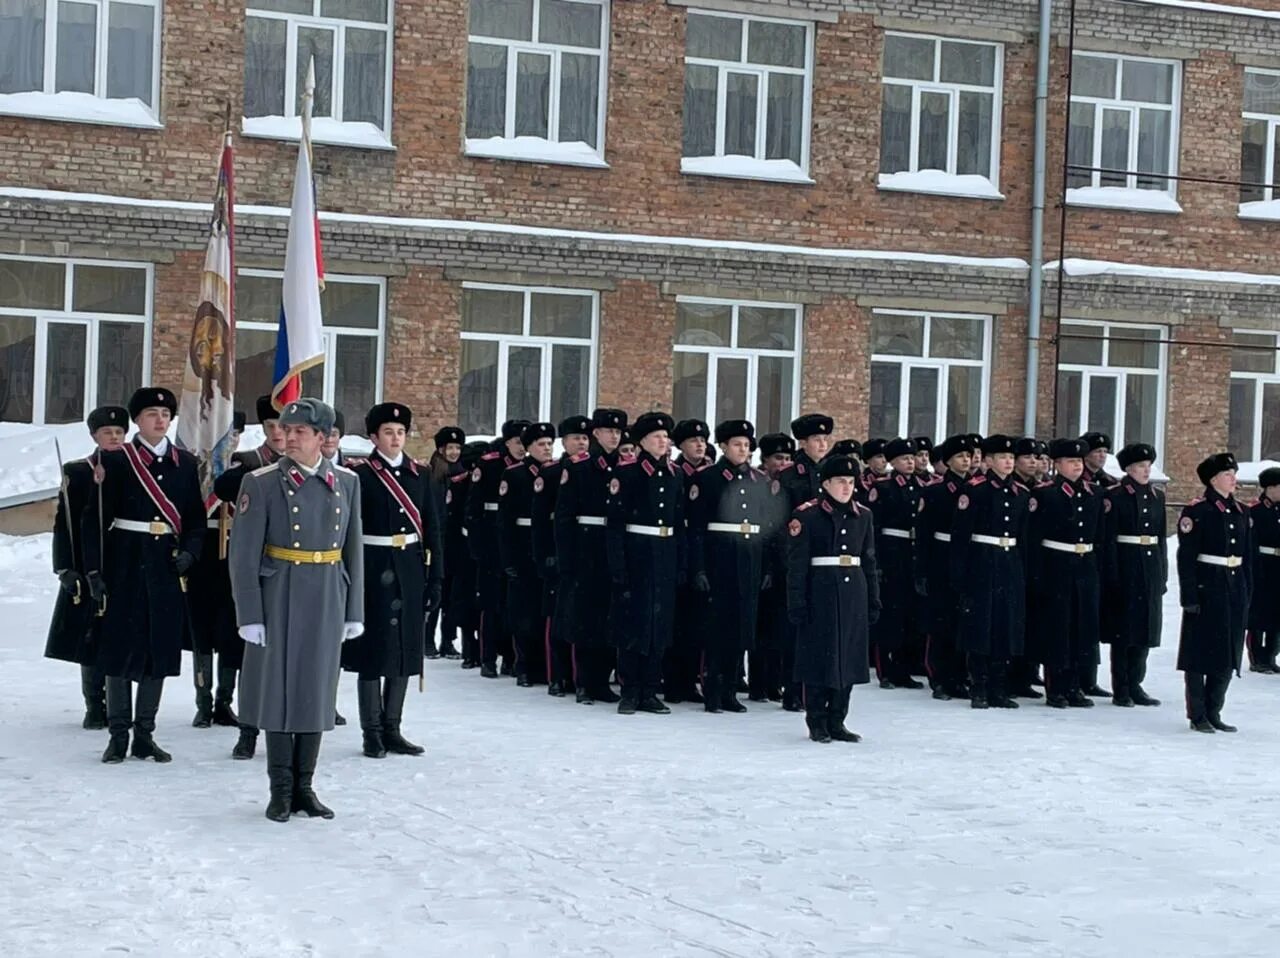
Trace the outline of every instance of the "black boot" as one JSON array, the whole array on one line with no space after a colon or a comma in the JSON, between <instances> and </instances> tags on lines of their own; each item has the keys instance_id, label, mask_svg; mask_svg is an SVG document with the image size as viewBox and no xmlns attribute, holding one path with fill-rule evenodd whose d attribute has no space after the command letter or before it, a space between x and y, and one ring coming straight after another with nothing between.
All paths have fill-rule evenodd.
<instances>
[{"instance_id":1,"label":"black boot","mask_svg":"<svg viewBox=\"0 0 1280 958\"><path fill-rule=\"evenodd\" d=\"M344 716L335 709L335 717L334 722L335 726L344 726L348 723Z\"/></svg>"},{"instance_id":2,"label":"black boot","mask_svg":"<svg viewBox=\"0 0 1280 958\"><path fill-rule=\"evenodd\" d=\"M172 761L172 756L155 742L150 731L135 730L132 745L131 753L133 757L141 759L151 758L158 763L168 763Z\"/></svg>"},{"instance_id":3,"label":"black boot","mask_svg":"<svg viewBox=\"0 0 1280 958\"><path fill-rule=\"evenodd\" d=\"M1203 733L1214 734L1216 731L1215 727L1206 719L1190 720L1190 726L1192 730Z\"/></svg>"},{"instance_id":4,"label":"black boot","mask_svg":"<svg viewBox=\"0 0 1280 958\"><path fill-rule=\"evenodd\" d=\"M722 710L722 703L724 696L721 690L719 678L708 673L703 676L702 686L704 701L704 711L719 714Z\"/></svg>"},{"instance_id":5,"label":"black boot","mask_svg":"<svg viewBox=\"0 0 1280 958\"><path fill-rule=\"evenodd\" d=\"M841 723L832 723L828 729L830 739L834 741L857 743L861 741L860 735L849 730Z\"/></svg>"},{"instance_id":6,"label":"black boot","mask_svg":"<svg viewBox=\"0 0 1280 958\"><path fill-rule=\"evenodd\" d=\"M363 734L363 754L368 757L381 759L386 757L387 751L382 737L383 703L380 682L377 678L372 680L359 680L357 684L360 723Z\"/></svg>"},{"instance_id":7,"label":"black boot","mask_svg":"<svg viewBox=\"0 0 1280 958\"><path fill-rule=\"evenodd\" d=\"M532 687L533 684L527 675L522 673L517 678L516 683L517 687Z\"/></svg>"},{"instance_id":8,"label":"black boot","mask_svg":"<svg viewBox=\"0 0 1280 958\"><path fill-rule=\"evenodd\" d=\"M627 715L632 715L636 713L639 704L636 698L630 693L624 693L619 699L617 708L618 714Z\"/></svg>"},{"instance_id":9,"label":"black boot","mask_svg":"<svg viewBox=\"0 0 1280 958\"><path fill-rule=\"evenodd\" d=\"M639 711L654 714L669 714L671 710L654 694L650 694L642 697L637 707Z\"/></svg>"},{"instance_id":10,"label":"black boot","mask_svg":"<svg viewBox=\"0 0 1280 958\"><path fill-rule=\"evenodd\" d=\"M1219 716L1209 716L1208 722L1217 732L1232 733L1238 732L1238 728L1232 725L1223 722Z\"/></svg>"},{"instance_id":11,"label":"black boot","mask_svg":"<svg viewBox=\"0 0 1280 958\"><path fill-rule=\"evenodd\" d=\"M294 737L291 733L266 732L267 765L270 788L270 798L265 814L268 819L278 822L284 822L289 819L293 806L294 784Z\"/></svg>"},{"instance_id":12,"label":"black boot","mask_svg":"<svg viewBox=\"0 0 1280 958\"><path fill-rule=\"evenodd\" d=\"M239 730L239 737L232 751L232 758L236 760L252 760L255 755L258 736L258 729L242 725Z\"/></svg>"},{"instance_id":13,"label":"black boot","mask_svg":"<svg viewBox=\"0 0 1280 958\"><path fill-rule=\"evenodd\" d=\"M156 744L153 737L156 717L160 703L164 680L160 678L146 678L137 683L135 716L131 754L135 757L142 759L151 758L158 763L167 763L172 760L172 756Z\"/></svg>"},{"instance_id":14,"label":"black boot","mask_svg":"<svg viewBox=\"0 0 1280 958\"><path fill-rule=\"evenodd\" d=\"M128 733L113 732L110 736L109 743L102 756L102 762L108 764L121 764L128 755L129 739Z\"/></svg>"},{"instance_id":15,"label":"black boot","mask_svg":"<svg viewBox=\"0 0 1280 958\"><path fill-rule=\"evenodd\" d=\"M1070 689L1066 696L1067 705L1073 708L1091 708L1094 704L1092 699L1079 689Z\"/></svg>"},{"instance_id":16,"label":"black boot","mask_svg":"<svg viewBox=\"0 0 1280 958\"><path fill-rule=\"evenodd\" d=\"M415 756L423 754L426 749L405 739L400 732L404 704L407 691L408 677L385 679L386 688L383 700L382 737L384 748L390 753Z\"/></svg>"},{"instance_id":17,"label":"black boot","mask_svg":"<svg viewBox=\"0 0 1280 958\"><path fill-rule=\"evenodd\" d=\"M440 643L439 652L439 657L454 660L461 658L454 645L452 636L443 636Z\"/></svg>"},{"instance_id":18,"label":"black boot","mask_svg":"<svg viewBox=\"0 0 1280 958\"><path fill-rule=\"evenodd\" d=\"M85 713L81 727L88 730L101 730L107 728L105 686L103 678L95 667L83 665L80 667L81 675L82 694L85 704Z\"/></svg>"},{"instance_id":19,"label":"black boot","mask_svg":"<svg viewBox=\"0 0 1280 958\"><path fill-rule=\"evenodd\" d=\"M313 817L328 819L334 818L334 812L319 801L312 788L312 782L320 749L322 733L301 733L293 735L293 773L291 811Z\"/></svg>"},{"instance_id":20,"label":"black boot","mask_svg":"<svg viewBox=\"0 0 1280 958\"><path fill-rule=\"evenodd\" d=\"M1131 691L1130 698L1134 705L1148 707L1155 707L1161 704L1160 700L1150 696L1140 686L1136 686Z\"/></svg>"},{"instance_id":21,"label":"black boot","mask_svg":"<svg viewBox=\"0 0 1280 958\"><path fill-rule=\"evenodd\" d=\"M577 704L592 705L596 702L585 687L579 687L576 692L576 700Z\"/></svg>"},{"instance_id":22,"label":"black boot","mask_svg":"<svg viewBox=\"0 0 1280 958\"><path fill-rule=\"evenodd\" d=\"M566 694L564 681L558 679L554 679L548 685L548 695L554 697L564 697Z\"/></svg>"},{"instance_id":23,"label":"black boot","mask_svg":"<svg viewBox=\"0 0 1280 958\"><path fill-rule=\"evenodd\" d=\"M1047 696L1045 704L1049 707L1057 709L1067 709L1069 704L1065 695L1053 693Z\"/></svg>"},{"instance_id":24,"label":"black boot","mask_svg":"<svg viewBox=\"0 0 1280 958\"><path fill-rule=\"evenodd\" d=\"M191 723L193 728L210 728L213 723L213 654L194 654L196 703L197 709Z\"/></svg>"},{"instance_id":25,"label":"black boot","mask_svg":"<svg viewBox=\"0 0 1280 958\"><path fill-rule=\"evenodd\" d=\"M235 669L219 665L217 676L217 690L214 704L212 720L215 725L227 727L239 727L238 718L231 705L237 677Z\"/></svg>"},{"instance_id":26,"label":"black boot","mask_svg":"<svg viewBox=\"0 0 1280 958\"><path fill-rule=\"evenodd\" d=\"M480 665L480 673L482 677L490 679L496 679L499 677L499 673L496 664L491 664L485 663Z\"/></svg>"},{"instance_id":27,"label":"black boot","mask_svg":"<svg viewBox=\"0 0 1280 958\"><path fill-rule=\"evenodd\" d=\"M748 711L747 707L740 702L736 696L736 692L732 690L733 686L726 684L726 690L722 696L721 707L724 712L733 713L743 713Z\"/></svg>"}]
</instances>

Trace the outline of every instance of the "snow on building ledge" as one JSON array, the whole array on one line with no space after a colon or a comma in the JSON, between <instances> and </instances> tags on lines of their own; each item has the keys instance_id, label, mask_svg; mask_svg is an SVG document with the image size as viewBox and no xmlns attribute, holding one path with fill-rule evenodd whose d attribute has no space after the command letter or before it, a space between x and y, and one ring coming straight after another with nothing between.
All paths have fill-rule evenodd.
<instances>
[{"instance_id":1,"label":"snow on building ledge","mask_svg":"<svg viewBox=\"0 0 1280 958\"><path fill-rule=\"evenodd\" d=\"M682 174L812 185L815 181L792 161L783 159L764 160L738 155L725 156L687 157L681 158L681 170Z\"/></svg>"},{"instance_id":2,"label":"snow on building ledge","mask_svg":"<svg viewBox=\"0 0 1280 958\"><path fill-rule=\"evenodd\" d=\"M1120 187L1082 187L1067 189L1066 202L1071 206L1126 210L1136 212L1181 213L1182 209L1174 197L1163 191Z\"/></svg>"},{"instance_id":3,"label":"snow on building ledge","mask_svg":"<svg viewBox=\"0 0 1280 958\"><path fill-rule=\"evenodd\" d=\"M317 144L389 151L396 149L386 133L371 123L363 122L345 122L326 117L312 118L311 131L312 142ZM301 119L297 117L265 116L242 118L242 134L247 137L280 140L296 142L302 140Z\"/></svg>"},{"instance_id":4,"label":"snow on building ledge","mask_svg":"<svg viewBox=\"0 0 1280 958\"><path fill-rule=\"evenodd\" d=\"M921 193L952 197L994 200L1002 200L1006 197L985 177L973 174L959 175L937 170L922 170L917 172L905 171L889 174L879 174L877 184L879 190Z\"/></svg>"},{"instance_id":5,"label":"snow on building ledge","mask_svg":"<svg viewBox=\"0 0 1280 958\"><path fill-rule=\"evenodd\" d=\"M1064 262L1064 272L1070 277L1112 276L1175 281L1181 283L1199 283L1267 286L1280 286L1280 275L1206 270L1127 263L1100 260L1068 258ZM1058 260L1044 264L1045 279L1052 279L1058 268Z\"/></svg>"},{"instance_id":6,"label":"snow on building ledge","mask_svg":"<svg viewBox=\"0 0 1280 958\"><path fill-rule=\"evenodd\" d=\"M608 169L609 165L594 147L580 141L562 143L531 136L512 137L466 138L464 150L466 156L517 161L569 165L591 168Z\"/></svg>"},{"instance_id":7,"label":"snow on building ledge","mask_svg":"<svg viewBox=\"0 0 1280 958\"><path fill-rule=\"evenodd\" d=\"M40 92L24 92L0 95L0 114L40 119L158 130L164 127L149 107L137 98L109 99L78 92L63 92L51 94Z\"/></svg>"},{"instance_id":8,"label":"snow on building ledge","mask_svg":"<svg viewBox=\"0 0 1280 958\"><path fill-rule=\"evenodd\" d=\"M1270 201L1259 201L1245 202L1238 204L1238 217L1244 220L1267 221L1280 221L1280 200L1272 200Z\"/></svg>"}]
</instances>

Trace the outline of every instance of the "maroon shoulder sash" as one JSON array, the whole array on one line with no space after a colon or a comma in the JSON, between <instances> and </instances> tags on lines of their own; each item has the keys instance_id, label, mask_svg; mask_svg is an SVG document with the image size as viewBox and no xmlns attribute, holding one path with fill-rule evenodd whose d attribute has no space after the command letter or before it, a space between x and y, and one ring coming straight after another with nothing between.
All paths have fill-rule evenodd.
<instances>
[{"instance_id":1,"label":"maroon shoulder sash","mask_svg":"<svg viewBox=\"0 0 1280 958\"><path fill-rule=\"evenodd\" d=\"M425 542L422 520L420 512L396 478L390 473L379 459L371 457L368 462L374 473L384 485L404 510L414 526L420 541Z\"/></svg>"},{"instance_id":2,"label":"maroon shoulder sash","mask_svg":"<svg viewBox=\"0 0 1280 958\"><path fill-rule=\"evenodd\" d=\"M126 443L121 447L135 476L149 497L176 534L182 533L181 513L163 491L154 478L144 466L137 448L132 443Z\"/></svg>"}]
</instances>

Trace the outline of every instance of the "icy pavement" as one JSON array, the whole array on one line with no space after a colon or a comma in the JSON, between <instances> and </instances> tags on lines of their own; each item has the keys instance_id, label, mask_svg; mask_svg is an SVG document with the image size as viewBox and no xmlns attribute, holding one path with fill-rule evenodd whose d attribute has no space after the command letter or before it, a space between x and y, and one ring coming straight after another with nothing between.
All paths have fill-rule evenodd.
<instances>
[{"instance_id":1,"label":"icy pavement","mask_svg":"<svg viewBox=\"0 0 1280 958\"><path fill-rule=\"evenodd\" d=\"M808 744L801 717L755 704L746 716L712 715L680 705L671 716L625 716L462 672L455 662L428 662L426 695L410 694L405 732L429 748L424 758L363 759L354 723L326 737L316 785L338 818L273 824L262 817L267 794L264 760L231 762L232 729L193 730L190 674L167 684L157 736L175 762L100 765L106 734L81 731L77 669L40 658L52 590L47 537L0 542L0 876L0 954L7 956L466 956L852 956L946 958L969 956L1274 956L1280 949L1280 818L1278 814L1280 679L1247 674L1231 688L1225 717L1243 728L1238 736L1191 734L1182 716L1172 633L1153 658L1148 689L1167 703L1159 709L974 711L915 692L857 688L850 726L866 736L863 745ZM339 707L355 719L354 679L344 676Z\"/></svg>"}]
</instances>

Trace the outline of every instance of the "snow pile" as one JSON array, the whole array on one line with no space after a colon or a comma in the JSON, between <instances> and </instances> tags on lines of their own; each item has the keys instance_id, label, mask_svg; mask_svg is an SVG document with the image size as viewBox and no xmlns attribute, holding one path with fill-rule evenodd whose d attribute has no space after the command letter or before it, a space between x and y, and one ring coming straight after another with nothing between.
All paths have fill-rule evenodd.
<instances>
[{"instance_id":1,"label":"snow pile","mask_svg":"<svg viewBox=\"0 0 1280 958\"><path fill-rule=\"evenodd\" d=\"M681 173L691 174L809 184L815 182L795 162L785 159L760 159L739 155L723 156L685 157L681 159Z\"/></svg>"},{"instance_id":2,"label":"snow pile","mask_svg":"<svg viewBox=\"0 0 1280 958\"><path fill-rule=\"evenodd\" d=\"M1163 279L1179 282L1228 283L1247 285L1280 285L1280 274L1264 274L1207 270L1067 257L1063 262L1065 273L1069 276L1126 276L1140 278ZM1045 263L1044 270L1047 277L1058 271L1058 260Z\"/></svg>"},{"instance_id":3,"label":"snow pile","mask_svg":"<svg viewBox=\"0 0 1280 958\"><path fill-rule=\"evenodd\" d=\"M495 136L487 138L466 138L465 143L465 152L467 156L603 168L608 168L608 164L594 147L582 141L558 142L541 137L528 136L506 137Z\"/></svg>"},{"instance_id":4,"label":"snow pile","mask_svg":"<svg viewBox=\"0 0 1280 958\"><path fill-rule=\"evenodd\" d=\"M312 117L311 139L316 144L356 147L365 149L392 150L396 149L387 134L372 123L339 121L329 117ZM301 141L301 121L300 117L264 116L242 119L242 134L248 137Z\"/></svg>"},{"instance_id":5,"label":"snow pile","mask_svg":"<svg viewBox=\"0 0 1280 958\"><path fill-rule=\"evenodd\" d=\"M877 184L880 190L916 192L955 197L1004 200L1004 196L987 177L972 174L958 175L939 170L924 170L915 172L905 171L890 174L879 174Z\"/></svg>"},{"instance_id":6,"label":"snow pile","mask_svg":"<svg viewBox=\"0 0 1280 958\"><path fill-rule=\"evenodd\" d=\"M109 99L78 92L47 93L33 91L0 95L0 114L18 115L34 118L155 129L163 127L149 107L137 98Z\"/></svg>"},{"instance_id":7,"label":"snow pile","mask_svg":"<svg viewBox=\"0 0 1280 958\"><path fill-rule=\"evenodd\" d=\"M1083 187L1067 189L1066 200L1069 205L1078 206L1119 209L1144 212L1181 213L1182 209L1174 197L1165 191L1118 187Z\"/></svg>"}]
</instances>

